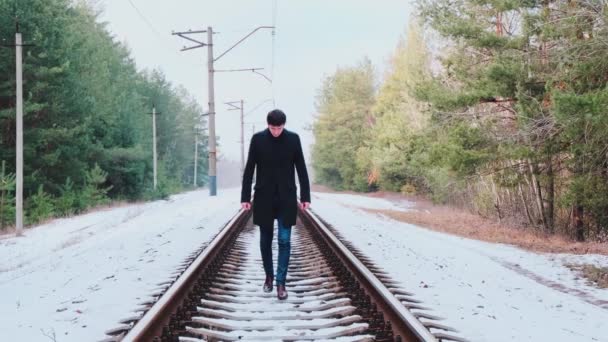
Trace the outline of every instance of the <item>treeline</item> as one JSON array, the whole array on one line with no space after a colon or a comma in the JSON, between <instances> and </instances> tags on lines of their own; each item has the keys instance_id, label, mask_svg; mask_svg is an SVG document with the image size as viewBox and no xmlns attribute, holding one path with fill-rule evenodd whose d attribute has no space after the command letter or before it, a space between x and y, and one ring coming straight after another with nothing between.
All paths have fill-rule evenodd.
<instances>
[{"instance_id":1,"label":"treeline","mask_svg":"<svg viewBox=\"0 0 608 342\"><path fill-rule=\"evenodd\" d=\"M564 235L580 240L608 240L608 6L605 1L583 0L514 1L510 0L475 1L419 0L419 24L411 24L407 36L395 51L390 71L376 90L370 63L339 70L326 80L319 93L317 104L319 116L314 128L316 143L313 149L313 160L318 182L338 188L361 191L388 190L425 194L437 201L467 208L484 216L508 221L539 232ZM426 44L433 41L432 50Z\"/></svg>"},{"instance_id":2,"label":"treeline","mask_svg":"<svg viewBox=\"0 0 608 342\"><path fill-rule=\"evenodd\" d=\"M126 46L118 42L98 19L98 14L83 1L57 0L0 0L0 37L5 45L14 43L16 17L25 43L23 59L24 99L24 188L26 223L34 223L52 216L70 215L114 199L129 200L159 198L193 185L195 128L201 121L202 109L186 91L169 83L160 71L139 72ZM12 224L14 220L15 120L15 49L6 48L0 50L0 158L2 165L0 176L0 228ZM161 114L157 116L158 188L153 190L152 151L152 104ZM199 133L198 187L206 183L206 137Z\"/></svg>"}]
</instances>

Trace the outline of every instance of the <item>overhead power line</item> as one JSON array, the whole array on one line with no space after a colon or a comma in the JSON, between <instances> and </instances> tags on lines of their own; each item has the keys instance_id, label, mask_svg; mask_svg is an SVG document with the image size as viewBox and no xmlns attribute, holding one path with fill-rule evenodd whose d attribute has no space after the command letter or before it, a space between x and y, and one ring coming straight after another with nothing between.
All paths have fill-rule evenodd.
<instances>
[{"instance_id":1,"label":"overhead power line","mask_svg":"<svg viewBox=\"0 0 608 342\"><path fill-rule=\"evenodd\" d=\"M182 48L181 51L191 50L207 46L208 52L208 67L208 79L209 119L208 123L209 130L208 151L209 157L208 170L209 182L210 196L217 196L217 169L216 165L217 159L215 125L215 99L214 78L216 72L224 72L251 71L263 75L257 72L260 68L235 69L229 70L215 70L214 63L242 42L260 29L272 29L272 26L259 26L218 56L214 58L213 47L213 30L211 26L204 30L177 32L171 33L196 44L191 46ZM207 42L192 37L193 34L200 34L207 33Z\"/></svg>"},{"instance_id":2,"label":"overhead power line","mask_svg":"<svg viewBox=\"0 0 608 342\"><path fill-rule=\"evenodd\" d=\"M155 32L158 37L159 38L163 39L163 37L160 33L142 13L132 1L133 0L128 0L128 1L131 6L137 13L140 18L141 19L145 22L148 27Z\"/></svg>"},{"instance_id":3,"label":"overhead power line","mask_svg":"<svg viewBox=\"0 0 608 342\"><path fill-rule=\"evenodd\" d=\"M274 71L275 73L275 57L276 53L275 52L276 30L277 22L276 24L277 12L277 0L272 0L273 2L272 25L273 26L272 33L272 47L271 72L270 79L274 80L275 78ZM275 94L275 85L272 81L271 87L272 95L273 107L276 107Z\"/></svg>"}]
</instances>

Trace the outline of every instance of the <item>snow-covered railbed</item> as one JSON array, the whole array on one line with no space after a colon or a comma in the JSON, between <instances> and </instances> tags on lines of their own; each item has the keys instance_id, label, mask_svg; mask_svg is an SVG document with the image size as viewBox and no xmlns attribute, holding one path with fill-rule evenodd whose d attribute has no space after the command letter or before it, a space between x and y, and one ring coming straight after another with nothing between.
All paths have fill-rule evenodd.
<instances>
[{"instance_id":1,"label":"snow-covered railbed","mask_svg":"<svg viewBox=\"0 0 608 342\"><path fill-rule=\"evenodd\" d=\"M118 319L126 317L148 293L194 250L218 231L238 210L239 189L219 191L219 197L209 197L206 190L174 196L169 200L128 206L55 221L26 231L24 238L0 238L0 341L87 341L100 339L106 329L116 326ZM608 341L608 311L602 303L608 299L608 291L592 287L565 264L588 263L608 267L608 257L596 255L537 254L506 245L486 243L443 234L389 219L357 208L411 210L411 206L362 196L314 193L313 209L362 251L374 260L436 314L447 318L445 324L460 329L460 335L474 341Z\"/></svg>"},{"instance_id":2,"label":"snow-covered railbed","mask_svg":"<svg viewBox=\"0 0 608 342\"><path fill-rule=\"evenodd\" d=\"M605 304L608 299L608 290L595 288L566 266L567 263L592 263L604 267L608 266L608 257L596 255L537 254L507 245L487 243L436 232L390 219L384 216L370 213L357 207L370 209L387 208L393 205L382 199L351 195L345 201L337 194L314 193L313 198L314 210L331 224L357 247L383 267L395 279L401 281L405 289L412 292L438 315L446 317L445 324L459 329L462 336L475 341L608 341L608 308Z\"/></svg>"},{"instance_id":3,"label":"snow-covered railbed","mask_svg":"<svg viewBox=\"0 0 608 342\"><path fill-rule=\"evenodd\" d=\"M106 329L116 326L117 320L127 316L156 284L164 280L179 263L217 232L239 209L239 189L222 190L218 197L209 197L207 189L173 196L167 201L158 201L105 210L67 219L60 219L26 231L24 237L0 239L0 341L91 341L101 339Z\"/></svg>"}]
</instances>

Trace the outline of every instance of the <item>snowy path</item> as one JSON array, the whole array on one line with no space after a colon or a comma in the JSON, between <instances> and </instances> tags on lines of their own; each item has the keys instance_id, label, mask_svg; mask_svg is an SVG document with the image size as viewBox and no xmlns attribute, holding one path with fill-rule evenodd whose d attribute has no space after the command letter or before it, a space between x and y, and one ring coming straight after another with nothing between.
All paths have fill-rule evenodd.
<instances>
[{"instance_id":1,"label":"snowy path","mask_svg":"<svg viewBox=\"0 0 608 342\"><path fill-rule=\"evenodd\" d=\"M428 306L435 309L436 314L447 318L446 324L461 330L461 335L475 341L608 341L608 290L600 290L587 285L584 280L578 278L564 263L592 263L606 267L608 263L608 256L585 256L530 253L511 246L487 243L439 233L372 214L355 208L406 210L411 206L404 202L396 205L385 200L353 195L343 195L316 193L313 197L313 210L338 229L360 249L386 269L394 278L404 283L404 289L411 291Z\"/></svg>"},{"instance_id":2,"label":"snowy path","mask_svg":"<svg viewBox=\"0 0 608 342\"><path fill-rule=\"evenodd\" d=\"M174 196L169 200L129 206L56 221L27 231L25 237L0 239L0 341L94 341L103 338L105 330L116 326L119 319L128 316L146 294L202 242L206 241L238 211L239 189L219 190L220 196L211 198L205 190ZM375 260L427 305L435 309L434 313L447 318L446 324L462 330L460 335L475 341L608 341L608 309L601 301L608 301L608 291L593 288L577 277L564 263L592 263L608 267L608 257L543 254L530 253L510 246L486 243L438 233L365 212L356 207L405 210L411 205L361 196L314 193L313 210L337 228L366 254Z\"/></svg>"},{"instance_id":3,"label":"snowy path","mask_svg":"<svg viewBox=\"0 0 608 342\"><path fill-rule=\"evenodd\" d=\"M117 326L118 319L127 317L144 295L166 278L171 269L215 233L238 211L238 188L222 192L222 197L210 198L205 190L173 196L170 201L160 201L97 212L74 218L57 220L43 226L26 231L25 237L0 240L0 341L53 341L53 335L56 341L95 341L104 338L104 331Z\"/></svg>"}]
</instances>

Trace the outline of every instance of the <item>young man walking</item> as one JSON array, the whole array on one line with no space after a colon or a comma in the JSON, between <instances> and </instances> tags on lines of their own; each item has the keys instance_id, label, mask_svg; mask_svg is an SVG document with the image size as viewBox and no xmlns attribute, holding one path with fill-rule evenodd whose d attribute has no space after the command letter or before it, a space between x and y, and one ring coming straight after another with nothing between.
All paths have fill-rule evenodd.
<instances>
[{"instance_id":1,"label":"young man walking","mask_svg":"<svg viewBox=\"0 0 608 342\"><path fill-rule=\"evenodd\" d=\"M267 118L268 129L254 134L251 140L248 157L243 176L242 184L241 205L243 209L248 210L252 209L251 198L251 188L254 171L257 167L253 208L253 223L260 226L260 247L266 279L262 289L266 292L271 292L273 287L274 273L272 255L272 246L274 219L278 221L278 245L279 249L276 275L277 295L279 300L287 299L288 295L285 286L291 247L290 242L291 228L296 222L298 202L297 200L294 167L297 172L300 185L300 208L306 210L310 205L310 188L308 176L300 140L297 134L284 129L286 116L281 110L275 109L268 113Z\"/></svg>"}]
</instances>

